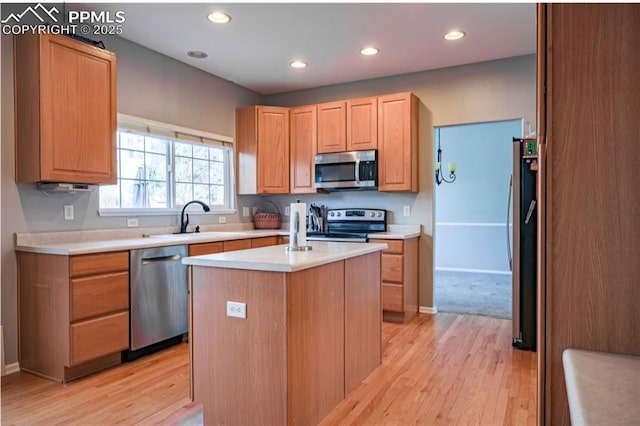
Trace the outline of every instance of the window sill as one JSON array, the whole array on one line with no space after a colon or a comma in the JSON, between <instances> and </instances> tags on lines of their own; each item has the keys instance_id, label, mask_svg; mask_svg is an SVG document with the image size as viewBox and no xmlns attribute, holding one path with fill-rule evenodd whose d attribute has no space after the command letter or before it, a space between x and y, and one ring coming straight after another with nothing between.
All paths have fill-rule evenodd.
<instances>
[{"instance_id":1,"label":"window sill","mask_svg":"<svg viewBox=\"0 0 640 426\"><path fill-rule=\"evenodd\" d=\"M181 215L182 209L98 209L98 215L102 217L121 217L126 216L130 217L141 216L170 216ZM234 214L238 211L235 209L213 209L209 212L205 212L201 210L188 209L184 212L194 216L205 215L229 215Z\"/></svg>"}]
</instances>

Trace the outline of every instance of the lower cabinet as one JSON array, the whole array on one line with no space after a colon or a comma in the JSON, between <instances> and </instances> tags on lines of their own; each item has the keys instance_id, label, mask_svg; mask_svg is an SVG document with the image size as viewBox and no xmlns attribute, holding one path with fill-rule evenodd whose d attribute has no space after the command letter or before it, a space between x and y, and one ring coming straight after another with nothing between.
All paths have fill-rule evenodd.
<instances>
[{"instance_id":1,"label":"lower cabinet","mask_svg":"<svg viewBox=\"0 0 640 426\"><path fill-rule=\"evenodd\" d=\"M53 255L18 252L19 316L20 351L19 358L21 369L56 381L65 382L120 363L120 351L129 347L129 255L128 251L72 256Z\"/></svg>"},{"instance_id":2,"label":"lower cabinet","mask_svg":"<svg viewBox=\"0 0 640 426\"><path fill-rule=\"evenodd\" d=\"M207 243L189 244L189 256L193 256L209 254L254 248L263 247L280 244L280 236L268 236L249 239L241 239Z\"/></svg>"},{"instance_id":3,"label":"lower cabinet","mask_svg":"<svg viewBox=\"0 0 640 426\"><path fill-rule=\"evenodd\" d=\"M369 242L376 243L386 243L389 247L382 254L382 296L383 320L389 322L406 322L413 318L418 311L418 255L419 251L418 244L419 239L418 237L405 240L382 240L370 239Z\"/></svg>"}]
</instances>

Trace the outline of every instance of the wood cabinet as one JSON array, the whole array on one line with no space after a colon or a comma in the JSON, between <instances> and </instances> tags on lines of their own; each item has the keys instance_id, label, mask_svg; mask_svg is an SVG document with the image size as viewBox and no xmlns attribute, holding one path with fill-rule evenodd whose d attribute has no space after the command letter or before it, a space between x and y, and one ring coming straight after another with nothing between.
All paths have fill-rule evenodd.
<instances>
[{"instance_id":1,"label":"wood cabinet","mask_svg":"<svg viewBox=\"0 0 640 426\"><path fill-rule=\"evenodd\" d=\"M317 150L317 108L315 105L292 108L290 111L290 193L316 193L315 182L315 170L314 161Z\"/></svg>"},{"instance_id":2,"label":"wood cabinet","mask_svg":"<svg viewBox=\"0 0 640 426\"><path fill-rule=\"evenodd\" d=\"M378 118L377 111L377 97L367 97L369 98L352 99L347 101L346 106L346 120L347 142L346 147L348 151L359 150L373 150L378 148L378 131L377 122Z\"/></svg>"},{"instance_id":3,"label":"wood cabinet","mask_svg":"<svg viewBox=\"0 0 640 426\"><path fill-rule=\"evenodd\" d=\"M342 101L317 104L317 153L329 153L346 151L347 146L346 139L346 103Z\"/></svg>"},{"instance_id":4,"label":"wood cabinet","mask_svg":"<svg viewBox=\"0 0 640 426\"><path fill-rule=\"evenodd\" d=\"M289 194L289 169L290 165L289 152L289 108L262 106L250 106L236 110L236 165L237 175L236 190L238 194Z\"/></svg>"},{"instance_id":5,"label":"wood cabinet","mask_svg":"<svg viewBox=\"0 0 640 426\"><path fill-rule=\"evenodd\" d=\"M276 236L256 237L258 238L231 240L205 243L189 244L189 256L194 256L239 250L262 247L280 244L279 236L275 235Z\"/></svg>"},{"instance_id":6,"label":"wood cabinet","mask_svg":"<svg viewBox=\"0 0 640 426\"><path fill-rule=\"evenodd\" d=\"M639 272L640 246L638 171L640 156L639 130L640 92L638 41L640 37L640 7L636 4L538 4L538 104L540 209L537 213L541 226L539 230L538 347L538 425L571 425L567 400L562 355L565 349L572 348L639 356L640 352Z\"/></svg>"},{"instance_id":7,"label":"wood cabinet","mask_svg":"<svg viewBox=\"0 0 640 426\"><path fill-rule=\"evenodd\" d=\"M115 184L117 179L116 168L116 57L113 53L61 35L24 35L14 36L14 63L16 122L16 182L61 182L95 184Z\"/></svg>"},{"instance_id":8,"label":"wood cabinet","mask_svg":"<svg viewBox=\"0 0 640 426\"><path fill-rule=\"evenodd\" d=\"M204 424L232 424L307 425L316 424L382 362L380 307L380 253L376 252L291 273L193 266L190 296L193 308L191 336L193 399L204 406ZM210 309L229 300L246 303L247 315L244 319L227 317L225 309Z\"/></svg>"},{"instance_id":9,"label":"wood cabinet","mask_svg":"<svg viewBox=\"0 0 640 426\"><path fill-rule=\"evenodd\" d=\"M418 192L418 122L419 106L417 97L412 92L378 96L378 137L379 165L378 169L379 191L405 191Z\"/></svg>"},{"instance_id":10,"label":"wood cabinet","mask_svg":"<svg viewBox=\"0 0 640 426\"><path fill-rule=\"evenodd\" d=\"M382 254L382 297L383 317L384 321L395 322L407 322L418 312L418 260L419 256L418 237L405 240L383 240L369 239L373 243L386 243L389 247Z\"/></svg>"},{"instance_id":11,"label":"wood cabinet","mask_svg":"<svg viewBox=\"0 0 640 426\"><path fill-rule=\"evenodd\" d=\"M120 351L129 347L129 255L128 251L72 256L65 256L18 252L19 312L19 357L21 369L57 381L65 382L115 364L120 363Z\"/></svg>"}]
</instances>

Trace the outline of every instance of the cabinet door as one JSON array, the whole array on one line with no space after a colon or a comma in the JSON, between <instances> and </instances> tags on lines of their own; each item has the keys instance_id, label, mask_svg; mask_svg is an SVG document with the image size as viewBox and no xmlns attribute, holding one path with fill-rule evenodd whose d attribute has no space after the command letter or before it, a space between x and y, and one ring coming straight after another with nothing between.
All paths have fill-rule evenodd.
<instances>
[{"instance_id":1,"label":"cabinet door","mask_svg":"<svg viewBox=\"0 0 640 426\"><path fill-rule=\"evenodd\" d=\"M289 108L269 107L258 107L258 151L257 155L258 175L258 193L281 194L289 193Z\"/></svg>"},{"instance_id":2,"label":"cabinet door","mask_svg":"<svg viewBox=\"0 0 640 426\"><path fill-rule=\"evenodd\" d=\"M265 237L255 238L251 239L251 248L256 248L277 245L279 240L277 236L267 236L269 237Z\"/></svg>"},{"instance_id":3,"label":"cabinet door","mask_svg":"<svg viewBox=\"0 0 640 426\"><path fill-rule=\"evenodd\" d=\"M318 130L317 135L318 153L326 153L346 151L346 103L341 101L321 104L317 106L318 110L317 114L318 120Z\"/></svg>"},{"instance_id":4,"label":"cabinet door","mask_svg":"<svg viewBox=\"0 0 640 426\"><path fill-rule=\"evenodd\" d=\"M369 97L371 98L354 99L347 101L347 151L358 150L370 150L377 149L378 145L377 132L378 132L377 123L377 97Z\"/></svg>"},{"instance_id":5,"label":"cabinet door","mask_svg":"<svg viewBox=\"0 0 640 426\"><path fill-rule=\"evenodd\" d=\"M49 181L92 183L116 183L116 56L112 53L63 36L48 35L40 37L41 95L40 115L41 133L40 137L41 169L41 181Z\"/></svg>"},{"instance_id":6,"label":"cabinet door","mask_svg":"<svg viewBox=\"0 0 640 426\"><path fill-rule=\"evenodd\" d=\"M238 240L234 240L224 241L223 244L223 248L224 252L247 249L251 248L251 240L249 239L242 239Z\"/></svg>"},{"instance_id":7,"label":"cabinet door","mask_svg":"<svg viewBox=\"0 0 640 426\"><path fill-rule=\"evenodd\" d=\"M378 97L378 135L379 165L378 174L380 191L418 191L418 105L417 98L410 93L399 93L401 94L387 95Z\"/></svg>"},{"instance_id":8,"label":"cabinet door","mask_svg":"<svg viewBox=\"0 0 640 426\"><path fill-rule=\"evenodd\" d=\"M314 159L317 147L317 107L314 105L294 108L290 109L290 152L291 158L290 169L290 193L316 193L314 182Z\"/></svg>"}]
</instances>

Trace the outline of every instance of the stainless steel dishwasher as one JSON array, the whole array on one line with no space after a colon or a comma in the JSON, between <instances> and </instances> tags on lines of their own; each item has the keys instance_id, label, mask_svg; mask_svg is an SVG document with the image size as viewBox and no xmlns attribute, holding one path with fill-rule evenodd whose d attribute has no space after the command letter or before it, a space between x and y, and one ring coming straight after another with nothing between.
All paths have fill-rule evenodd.
<instances>
[{"instance_id":1,"label":"stainless steel dishwasher","mask_svg":"<svg viewBox=\"0 0 640 426\"><path fill-rule=\"evenodd\" d=\"M134 351L186 333L188 329L188 273L187 266L182 264L182 258L187 256L187 245L172 246L130 250L130 350Z\"/></svg>"}]
</instances>

